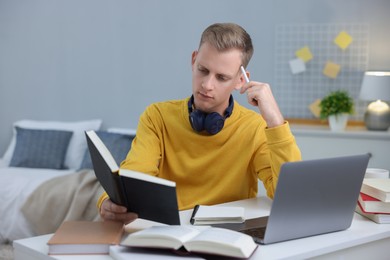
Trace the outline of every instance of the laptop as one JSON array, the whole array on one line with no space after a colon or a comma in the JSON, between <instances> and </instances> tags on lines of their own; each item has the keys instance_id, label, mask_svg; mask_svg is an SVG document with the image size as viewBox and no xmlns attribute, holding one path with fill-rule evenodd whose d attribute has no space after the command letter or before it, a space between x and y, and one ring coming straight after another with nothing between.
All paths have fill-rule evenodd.
<instances>
[{"instance_id":1,"label":"laptop","mask_svg":"<svg viewBox=\"0 0 390 260\"><path fill-rule=\"evenodd\" d=\"M361 187L369 159L369 154L357 155L286 163L282 165L276 189L269 216L246 220L243 224L226 224L212 225L239 231L251 235L256 243L263 244L268 244L316 235L344 230L350 227Z\"/></svg>"}]
</instances>

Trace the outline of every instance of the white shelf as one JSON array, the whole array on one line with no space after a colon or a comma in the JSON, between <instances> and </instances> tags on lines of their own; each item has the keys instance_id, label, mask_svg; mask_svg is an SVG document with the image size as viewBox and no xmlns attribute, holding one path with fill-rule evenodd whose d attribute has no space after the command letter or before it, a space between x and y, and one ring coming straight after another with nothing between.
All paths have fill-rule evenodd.
<instances>
[{"instance_id":1,"label":"white shelf","mask_svg":"<svg viewBox=\"0 0 390 260\"><path fill-rule=\"evenodd\" d=\"M390 150L390 131L369 131L364 127L347 127L346 131L335 132L330 130L328 126L304 125L299 124L296 125L292 124L291 129L301 150L303 160L324 158L367 153L371 155L369 167L374 168L381 168L390 169L390 162L389 158Z\"/></svg>"},{"instance_id":2,"label":"white shelf","mask_svg":"<svg viewBox=\"0 0 390 260\"><path fill-rule=\"evenodd\" d=\"M291 124L291 129L295 136L310 136L329 137L352 138L377 139L375 140L381 139L390 140L390 131L370 131L363 127L347 127L345 131L335 132L330 130L328 126L298 125Z\"/></svg>"}]
</instances>

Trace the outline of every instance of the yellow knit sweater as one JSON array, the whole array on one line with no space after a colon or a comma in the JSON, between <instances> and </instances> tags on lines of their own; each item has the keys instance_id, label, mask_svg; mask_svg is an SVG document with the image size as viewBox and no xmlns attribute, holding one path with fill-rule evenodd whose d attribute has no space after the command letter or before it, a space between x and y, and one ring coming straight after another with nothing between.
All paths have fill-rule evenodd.
<instances>
[{"instance_id":1,"label":"yellow knit sweater","mask_svg":"<svg viewBox=\"0 0 390 260\"><path fill-rule=\"evenodd\" d=\"M156 103L149 106L141 116L137 130L137 135L133 142L132 148L120 167L150 174L176 182L179 208L181 210L192 208L197 204L208 205L249 198L255 197L257 193L257 184L258 178L262 181L269 197L273 197L278 178L278 174L281 166L284 162L301 160L301 155L287 122L278 127L268 129L264 120L259 114L240 105L236 102L231 116L225 120L224 128L217 135L211 135L195 132L189 124L188 99ZM98 202L99 207L108 194L103 193Z\"/></svg>"}]
</instances>

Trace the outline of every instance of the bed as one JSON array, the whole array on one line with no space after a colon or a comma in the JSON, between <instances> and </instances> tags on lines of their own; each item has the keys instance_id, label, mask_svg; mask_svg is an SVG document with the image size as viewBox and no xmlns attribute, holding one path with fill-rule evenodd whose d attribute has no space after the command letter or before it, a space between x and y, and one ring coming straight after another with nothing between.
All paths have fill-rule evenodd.
<instances>
[{"instance_id":1,"label":"bed","mask_svg":"<svg viewBox=\"0 0 390 260\"><path fill-rule=\"evenodd\" d=\"M22 120L14 123L13 128L13 136L9 146L0 162L0 243L5 243L18 239L54 232L64 220L95 220L99 218L96 208L97 199L103 191L95 176L87 147L84 131L94 129L111 152L118 163L124 159L131 146L132 141L135 135L135 131L130 129L112 128L100 131L102 120L93 120L73 122L43 121Z\"/></svg>"}]
</instances>

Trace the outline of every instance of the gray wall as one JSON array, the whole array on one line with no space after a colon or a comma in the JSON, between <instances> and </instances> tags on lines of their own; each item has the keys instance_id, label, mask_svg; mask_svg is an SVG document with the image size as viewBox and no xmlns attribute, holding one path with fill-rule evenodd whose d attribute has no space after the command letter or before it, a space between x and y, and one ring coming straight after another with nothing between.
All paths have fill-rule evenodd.
<instances>
[{"instance_id":1,"label":"gray wall","mask_svg":"<svg viewBox=\"0 0 390 260\"><path fill-rule=\"evenodd\" d=\"M249 0L245 1L227 0L199 0L195 1L173 0L145 0L141 1L115 0L0 0L0 155L4 152L10 140L13 122L20 119L59 120L69 121L102 118L105 127L136 127L139 115L150 102L182 98L191 95L190 57L193 50L197 48L200 34L207 25L216 22L235 22L241 24L252 36L255 46L255 54L249 67L253 79L273 83L275 25L287 23L366 23L370 25L369 69L390 69L390 1L386 0L273 0ZM234 96L242 103L246 102L237 92Z\"/></svg>"}]
</instances>

